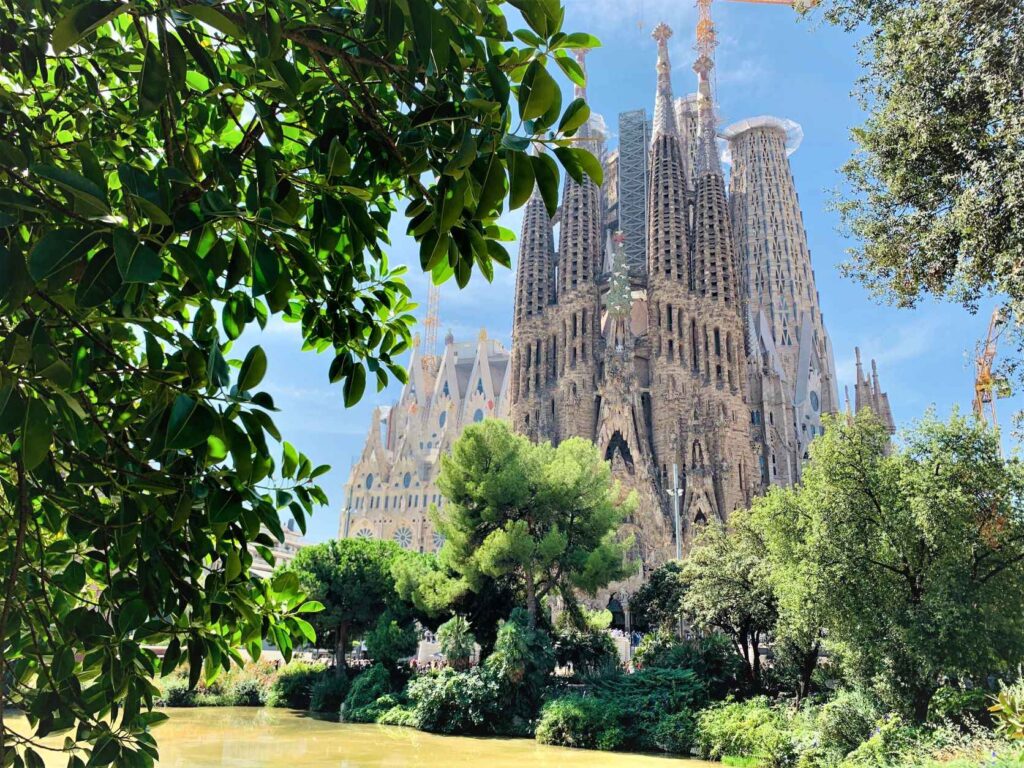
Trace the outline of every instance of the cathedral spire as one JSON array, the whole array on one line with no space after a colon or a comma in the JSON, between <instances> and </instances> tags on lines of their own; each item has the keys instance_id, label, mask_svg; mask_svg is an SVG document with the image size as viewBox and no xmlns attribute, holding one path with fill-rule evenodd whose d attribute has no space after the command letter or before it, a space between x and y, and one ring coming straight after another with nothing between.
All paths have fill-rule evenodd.
<instances>
[{"instance_id":1,"label":"cathedral spire","mask_svg":"<svg viewBox=\"0 0 1024 768\"><path fill-rule=\"evenodd\" d=\"M698 118L698 144L695 173L695 179L707 174L723 175L717 148L715 108L710 79L710 73L714 66L713 60L709 56L701 54L692 67L698 76L698 91L700 96Z\"/></svg>"},{"instance_id":2,"label":"cathedral spire","mask_svg":"<svg viewBox=\"0 0 1024 768\"><path fill-rule=\"evenodd\" d=\"M663 22L657 25L652 33L652 38L657 41L658 47L657 70L657 85L652 138L656 139L659 135L677 136L671 80L671 68L667 44L673 33L671 28Z\"/></svg>"},{"instance_id":3,"label":"cathedral spire","mask_svg":"<svg viewBox=\"0 0 1024 768\"><path fill-rule=\"evenodd\" d=\"M657 73L657 87L652 138L649 159L649 177L647 217L647 249L648 271L652 281L652 288L657 289L655 280L686 285L688 272L687 265L689 253L686 216L686 185L685 166L676 126L670 76L670 66L667 42L673 33L666 24L660 23L651 34L658 44Z\"/></svg>"},{"instance_id":4,"label":"cathedral spire","mask_svg":"<svg viewBox=\"0 0 1024 768\"><path fill-rule=\"evenodd\" d=\"M554 287L552 278L555 254L551 220L548 216L539 188L535 187L524 208L520 240L520 248L516 279L514 320L518 324L532 317L541 315L554 298ZM534 153L539 151L535 145Z\"/></svg>"}]
</instances>

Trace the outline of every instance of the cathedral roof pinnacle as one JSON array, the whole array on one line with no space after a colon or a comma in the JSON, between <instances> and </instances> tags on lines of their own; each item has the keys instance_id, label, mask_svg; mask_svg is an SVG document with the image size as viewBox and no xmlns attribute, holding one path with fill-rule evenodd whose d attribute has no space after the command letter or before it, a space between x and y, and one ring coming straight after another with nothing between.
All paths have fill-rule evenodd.
<instances>
[{"instance_id":1,"label":"cathedral roof pinnacle","mask_svg":"<svg viewBox=\"0 0 1024 768\"><path fill-rule=\"evenodd\" d=\"M574 98L581 98L585 100L587 96L586 89L586 72L585 59L590 50L587 48L581 48L576 50L575 55L575 60L583 71L584 77L584 83L582 86L578 84L574 85Z\"/></svg>"},{"instance_id":2,"label":"cathedral roof pinnacle","mask_svg":"<svg viewBox=\"0 0 1024 768\"><path fill-rule=\"evenodd\" d=\"M667 43L673 32L663 21L652 31L652 38L656 40L658 45L657 74L657 86L652 139L662 135L677 136L677 129L675 121L671 80L671 67Z\"/></svg>"}]
</instances>

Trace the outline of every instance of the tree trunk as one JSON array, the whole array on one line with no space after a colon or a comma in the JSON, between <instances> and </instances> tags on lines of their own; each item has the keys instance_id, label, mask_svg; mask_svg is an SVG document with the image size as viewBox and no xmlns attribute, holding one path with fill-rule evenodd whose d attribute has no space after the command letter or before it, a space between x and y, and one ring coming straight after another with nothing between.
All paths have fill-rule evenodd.
<instances>
[{"instance_id":1,"label":"tree trunk","mask_svg":"<svg viewBox=\"0 0 1024 768\"><path fill-rule=\"evenodd\" d=\"M339 625L336 631L335 662L337 670L343 670L347 668L346 656L348 641L348 622Z\"/></svg>"},{"instance_id":2,"label":"tree trunk","mask_svg":"<svg viewBox=\"0 0 1024 768\"><path fill-rule=\"evenodd\" d=\"M915 722L919 724L923 723L927 720L929 705L932 698L937 688L933 685L918 684L914 686L912 694L913 696L913 713Z\"/></svg>"},{"instance_id":3,"label":"tree trunk","mask_svg":"<svg viewBox=\"0 0 1024 768\"><path fill-rule=\"evenodd\" d=\"M798 682L797 699L798 703L803 701L811 693L811 681L813 673L817 666L820 649L820 643L816 640L802 657L800 668L800 676Z\"/></svg>"},{"instance_id":4,"label":"tree trunk","mask_svg":"<svg viewBox=\"0 0 1024 768\"><path fill-rule=\"evenodd\" d=\"M527 603L527 609L529 617L529 629L535 629L537 617L537 599L535 586L532 575L528 571L525 574L525 584Z\"/></svg>"},{"instance_id":5,"label":"tree trunk","mask_svg":"<svg viewBox=\"0 0 1024 768\"><path fill-rule=\"evenodd\" d=\"M761 685L761 667L760 660L759 639L760 635L756 632L750 633L751 653L751 657L752 677L755 688L760 691Z\"/></svg>"}]
</instances>

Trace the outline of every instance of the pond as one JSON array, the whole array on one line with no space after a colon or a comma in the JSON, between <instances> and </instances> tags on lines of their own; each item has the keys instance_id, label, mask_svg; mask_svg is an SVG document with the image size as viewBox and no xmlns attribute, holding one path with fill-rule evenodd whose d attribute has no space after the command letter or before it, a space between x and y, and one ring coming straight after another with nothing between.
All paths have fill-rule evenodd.
<instances>
[{"instance_id":1,"label":"pond","mask_svg":"<svg viewBox=\"0 0 1024 768\"><path fill-rule=\"evenodd\" d=\"M719 764L647 755L600 752L543 746L529 739L480 738L438 736L400 727L335 723L284 710L256 708L199 708L169 710L170 719L155 730L161 753L160 768L392 768L436 768L442 766L477 768L700 768ZM63 760L51 764L64 766Z\"/></svg>"}]
</instances>

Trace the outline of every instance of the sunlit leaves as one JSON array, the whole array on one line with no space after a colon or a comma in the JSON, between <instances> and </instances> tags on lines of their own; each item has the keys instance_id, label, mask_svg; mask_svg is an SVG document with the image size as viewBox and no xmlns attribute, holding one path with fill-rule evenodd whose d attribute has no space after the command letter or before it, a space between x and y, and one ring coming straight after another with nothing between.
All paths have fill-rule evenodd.
<instances>
[{"instance_id":1,"label":"sunlit leaves","mask_svg":"<svg viewBox=\"0 0 1024 768\"><path fill-rule=\"evenodd\" d=\"M60 54L86 37L93 31L128 9L128 3L110 2L103 0L86 0L88 1L74 6L59 19L53 29L52 44L55 53Z\"/></svg>"}]
</instances>

